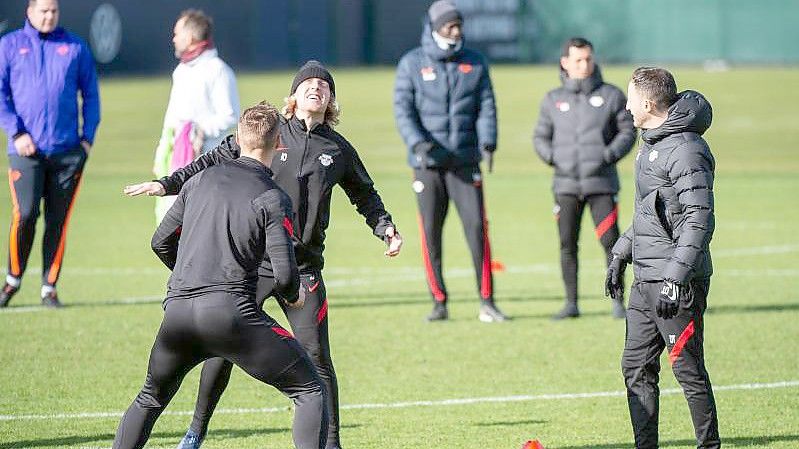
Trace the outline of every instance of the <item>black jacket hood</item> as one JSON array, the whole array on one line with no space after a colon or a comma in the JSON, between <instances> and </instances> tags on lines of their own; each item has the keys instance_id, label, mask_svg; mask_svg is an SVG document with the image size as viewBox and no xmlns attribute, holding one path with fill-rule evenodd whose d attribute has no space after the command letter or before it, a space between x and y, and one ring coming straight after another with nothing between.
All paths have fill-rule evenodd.
<instances>
[{"instance_id":1,"label":"black jacket hood","mask_svg":"<svg viewBox=\"0 0 799 449\"><path fill-rule=\"evenodd\" d=\"M704 134L711 125L712 119L712 107L706 98L701 94L695 91L688 90L678 94L678 99L668 110L668 115L666 121L659 127L643 131L642 136L643 140L649 144L653 144L661 140L670 135L686 132L692 132L700 135Z\"/></svg>"}]
</instances>

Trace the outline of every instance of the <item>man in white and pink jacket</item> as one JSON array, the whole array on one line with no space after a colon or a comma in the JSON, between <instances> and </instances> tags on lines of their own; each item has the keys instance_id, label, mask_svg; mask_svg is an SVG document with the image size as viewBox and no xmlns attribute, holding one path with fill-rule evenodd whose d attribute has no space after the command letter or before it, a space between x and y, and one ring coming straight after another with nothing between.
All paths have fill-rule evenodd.
<instances>
[{"instance_id":1,"label":"man in white and pink jacket","mask_svg":"<svg viewBox=\"0 0 799 449\"><path fill-rule=\"evenodd\" d=\"M215 148L236 124L240 110L240 105L235 76L231 68L219 57L212 40L212 19L200 10L190 9L181 13L174 27L173 43L175 48L175 56L181 60L172 75L172 86L160 141L156 150L153 171L157 178L166 176L190 162L194 156ZM158 223L172 204L172 197L157 198L156 217Z\"/></svg>"}]
</instances>

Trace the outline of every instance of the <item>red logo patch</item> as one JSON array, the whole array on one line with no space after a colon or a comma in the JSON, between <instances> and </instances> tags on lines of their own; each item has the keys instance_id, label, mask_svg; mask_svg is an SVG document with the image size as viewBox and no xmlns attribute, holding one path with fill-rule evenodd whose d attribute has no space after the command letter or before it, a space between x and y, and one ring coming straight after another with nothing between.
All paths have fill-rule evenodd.
<instances>
[{"instance_id":1,"label":"red logo patch","mask_svg":"<svg viewBox=\"0 0 799 449\"><path fill-rule=\"evenodd\" d=\"M458 70L465 74L472 72L473 68L472 64L467 63L463 63L458 65Z\"/></svg>"},{"instance_id":2,"label":"red logo patch","mask_svg":"<svg viewBox=\"0 0 799 449\"><path fill-rule=\"evenodd\" d=\"M59 55L64 56L68 54L69 50L69 46L65 44L61 45L62 46L57 47L56 51Z\"/></svg>"},{"instance_id":3,"label":"red logo patch","mask_svg":"<svg viewBox=\"0 0 799 449\"><path fill-rule=\"evenodd\" d=\"M431 67L423 67L421 70L421 75L430 74L434 72L434 69Z\"/></svg>"}]
</instances>

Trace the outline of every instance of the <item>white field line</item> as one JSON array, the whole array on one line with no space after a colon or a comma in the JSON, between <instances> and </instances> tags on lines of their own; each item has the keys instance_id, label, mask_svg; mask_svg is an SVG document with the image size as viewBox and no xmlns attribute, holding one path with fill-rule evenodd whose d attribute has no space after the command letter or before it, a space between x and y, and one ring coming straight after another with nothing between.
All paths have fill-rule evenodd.
<instances>
[{"instance_id":1,"label":"white field line","mask_svg":"<svg viewBox=\"0 0 799 449\"><path fill-rule=\"evenodd\" d=\"M556 400L568 400L626 396L626 391L616 390L616 391L522 395L490 397L461 398L451 399L379 403L345 404L339 408L350 410L375 409L387 409L465 405L489 403L502 403ZM88 412L86 413L29 414L15 415L0 415L0 421L46 420L120 418L123 412ZM752 383L714 386L713 391L735 391L758 390L799 387L799 380L793 380L768 383ZM283 407L217 409L215 414L249 414L285 412L291 410L289 406ZM161 415L184 416L192 416L194 411L166 411ZM671 395L682 394L682 390L679 388L661 389L661 395Z\"/></svg>"}]
</instances>

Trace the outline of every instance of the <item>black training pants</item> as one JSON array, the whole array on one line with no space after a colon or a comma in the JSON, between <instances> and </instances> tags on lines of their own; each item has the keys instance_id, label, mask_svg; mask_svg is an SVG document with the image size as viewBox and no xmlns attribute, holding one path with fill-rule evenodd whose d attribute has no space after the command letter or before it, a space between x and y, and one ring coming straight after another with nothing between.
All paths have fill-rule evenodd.
<instances>
[{"instance_id":1,"label":"black training pants","mask_svg":"<svg viewBox=\"0 0 799 449\"><path fill-rule=\"evenodd\" d=\"M253 299L218 293L187 299L174 299L167 302L164 318L151 352L147 375L144 386L122 418L112 449L138 449L144 446L157 419L178 390L186 373L199 363L212 357L222 357L237 365L254 378L271 385L293 400L295 407L293 438L296 449L320 449L325 447L327 420L325 393L311 363L291 335L266 314Z\"/></svg>"},{"instance_id":2,"label":"black training pants","mask_svg":"<svg viewBox=\"0 0 799 449\"><path fill-rule=\"evenodd\" d=\"M442 270L442 231L449 206L450 198L455 203L472 256L480 299L488 301L493 301L493 279L491 269L491 254L488 233L488 222L485 210L482 183L482 176L479 166L471 166L448 169L414 169L414 181L412 186L417 195L422 252L428 285L434 301L442 303L447 302L447 292L444 282Z\"/></svg>"},{"instance_id":3,"label":"black training pants","mask_svg":"<svg viewBox=\"0 0 799 449\"><path fill-rule=\"evenodd\" d=\"M340 447L338 385L330 350L327 313L328 307L325 285L320 272L300 274L300 295L305 297L304 307L297 309L287 307L281 302L281 306L288 319L295 336L310 358L326 390L329 425L327 433L327 447ZM192 431L202 436L206 434L213 411L227 386L231 374L232 364L224 359L218 358L206 361L203 367L195 410L191 426ZM273 294L274 278L260 274L257 295L260 307L267 298Z\"/></svg>"},{"instance_id":4,"label":"black training pants","mask_svg":"<svg viewBox=\"0 0 799 449\"><path fill-rule=\"evenodd\" d=\"M605 251L608 264L612 258L611 250L619 236L619 230L617 222L618 214L618 207L613 194L602 194L579 197L575 195L567 195L557 194L555 197L556 205L554 210L560 239L561 269L566 292L566 302L576 303L578 299L578 243L583 211L587 202L590 207L597 237Z\"/></svg>"},{"instance_id":5,"label":"black training pants","mask_svg":"<svg viewBox=\"0 0 799 449\"><path fill-rule=\"evenodd\" d=\"M703 347L703 319L710 280L691 281L689 301L681 303L678 315L666 321L656 315L655 308L662 282L634 282L630 295L626 321L627 332L622 360L622 369L627 388L629 408L637 449L649 449L658 447L659 382L660 356L664 349L669 350L669 359L674 373L684 392L690 411L699 448L719 448L720 444L716 408L710 379L705 367Z\"/></svg>"},{"instance_id":6,"label":"black training pants","mask_svg":"<svg viewBox=\"0 0 799 449\"><path fill-rule=\"evenodd\" d=\"M34 239L36 223L40 213L40 204L44 199L44 219L42 284L54 286L58 279L62 265L66 242L66 231L80 183L81 176L87 157L82 147L48 156L37 154L30 157L25 157L14 154L9 156L9 184L12 202L12 217L9 240L8 274L20 278L25 271Z\"/></svg>"}]
</instances>

